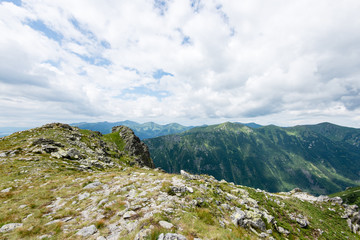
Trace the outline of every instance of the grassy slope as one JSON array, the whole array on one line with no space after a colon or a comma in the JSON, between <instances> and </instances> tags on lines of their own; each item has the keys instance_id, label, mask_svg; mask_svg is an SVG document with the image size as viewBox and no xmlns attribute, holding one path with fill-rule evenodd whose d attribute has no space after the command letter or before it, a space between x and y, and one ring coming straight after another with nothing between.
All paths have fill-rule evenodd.
<instances>
[{"instance_id":1,"label":"grassy slope","mask_svg":"<svg viewBox=\"0 0 360 240\"><path fill-rule=\"evenodd\" d=\"M210 174L219 179L225 179L236 183L264 189L274 192L279 191L287 191L299 187L313 193L322 194L339 191L348 186L355 185L360 164L360 149L346 143L335 142L315 132L305 128L281 128L274 126L269 126L256 129L252 129L238 124L227 123L205 127L195 128L183 133L146 140L155 164L170 172L178 172L181 168L196 173L203 173Z\"/></svg>"},{"instance_id":2,"label":"grassy slope","mask_svg":"<svg viewBox=\"0 0 360 240\"><path fill-rule=\"evenodd\" d=\"M332 194L329 196L334 197L338 196L341 197L343 199L344 203L349 204L355 204L359 206L360 208L360 187L351 187L353 188L349 188L344 191Z\"/></svg>"}]
</instances>

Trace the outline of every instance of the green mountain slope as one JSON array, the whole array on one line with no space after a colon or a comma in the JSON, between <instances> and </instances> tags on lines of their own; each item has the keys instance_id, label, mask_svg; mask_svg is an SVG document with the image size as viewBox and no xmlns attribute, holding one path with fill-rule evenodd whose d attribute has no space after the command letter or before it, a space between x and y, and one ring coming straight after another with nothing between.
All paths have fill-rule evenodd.
<instances>
[{"instance_id":1,"label":"green mountain slope","mask_svg":"<svg viewBox=\"0 0 360 240\"><path fill-rule=\"evenodd\" d=\"M218 179L224 179L235 183L263 189L273 192L286 191L298 187L315 194L325 194L340 191L348 186L356 185L359 179L360 165L360 149L348 139L344 142L345 137L332 139L327 134L321 134L323 125L316 126L300 126L289 128L283 128L275 126L268 126L255 129L239 124L229 123L196 128L182 133L145 140L155 164L168 172L178 172L182 169L195 173L212 175ZM337 131L341 132L341 127L336 127ZM343 136L350 136L342 132ZM347 127L344 131L350 131ZM353 129L355 133L359 129Z\"/></svg>"},{"instance_id":2,"label":"green mountain slope","mask_svg":"<svg viewBox=\"0 0 360 240\"><path fill-rule=\"evenodd\" d=\"M124 121L120 122L109 122L87 123L86 122L80 123L75 123L70 125L76 126L82 129L86 129L94 131L98 131L103 134L107 134L111 132L112 127L122 125L126 126L132 129L137 136L141 139L153 138L156 137L166 135L183 132L192 128L193 127L183 126L177 123L172 123L164 125L157 124L153 122L149 122L141 124L131 121Z\"/></svg>"},{"instance_id":3,"label":"green mountain slope","mask_svg":"<svg viewBox=\"0 0 360 240\"><path fill-rule=\"evenodd\" d=\"M347 204L355 204L360 207L360 187L350 187L352 188L348 188L344 191L335 193L330 195L332 197L340 197L346 205Z\"/></svg>"}]
</instances>

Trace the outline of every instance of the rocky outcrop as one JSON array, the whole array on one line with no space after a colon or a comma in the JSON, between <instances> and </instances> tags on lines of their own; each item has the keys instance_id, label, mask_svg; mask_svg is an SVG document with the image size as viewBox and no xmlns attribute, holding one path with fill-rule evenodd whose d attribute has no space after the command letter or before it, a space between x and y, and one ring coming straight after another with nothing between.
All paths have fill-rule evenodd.
<instances>
[{"instance_id":1,"label":"rocky outcrop","mask_svg":"<svg viewBox=\"0 0 360 240\"><path fill-rule=\"evenodd\" d=\"M139 165L146 166L152 168L154 168L154 164L150 156L150 154L147 145L140 140L134 133L131 129L125 126L116 126L112 128L112 132L118 132L121 138L124 140L125 144L124 151L128 153L129 155L134 157L136 161Z\"/></svg>"},{"instance_id":2,"label":"rocky outcrop","mask_svg":"<svg viewBox=\"0 0 360 240\"><path fill-rule=\"evenodd\" d=\"M100 169L123 166L129 163L135 162L141 167L145 166L153 169L154 165L150 157L147 146L135 135L131 129L121 126L114 128L125 143L124 149L120 149L115 143L107 140L106 136L103 136L100 132L84 131L66 124L58 123L51 123L35 129L31 129L23 132L31 135L27 140L28 146L21 151L16 149L12 151L0 152L0 157L13 157L17 155L26 153L28 157L23 159L31 161L33 156L46 156L50 155L52 158L64 160L71 160L71 164L75 165L77 169L84 171L90 171L93 169ZM124 155L130 156L125 160L121 160Z\"/></svg>"}]
</instances>

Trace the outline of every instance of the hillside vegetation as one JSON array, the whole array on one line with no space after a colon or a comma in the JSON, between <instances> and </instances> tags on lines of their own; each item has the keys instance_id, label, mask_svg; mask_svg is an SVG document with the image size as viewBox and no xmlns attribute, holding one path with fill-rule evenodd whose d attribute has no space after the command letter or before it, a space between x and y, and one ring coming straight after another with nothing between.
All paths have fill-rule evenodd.
<instances>
[{"instance_id":1,"label":"hillside vegetation","mask_svg":"<svg viewBox=\"0 0 360 240\"><path fill-rule=\"evenodd\" d=\"M235 183L263 189L271 192L288 191L296 187L303 189L314 194L326 194L341 191L347 187L358 185L360 169L360 130L342 127L327 123L309 126L299 126L288 128L283 128L271 125L254 129L240 124L232 123L224 123L222 124L195 128L182 133L145 140L148 146L155 165L160 167L169 172L176 173L183 169L192 173L213 175L217 179L223 179Z\"/></svg>"}]
</instances>

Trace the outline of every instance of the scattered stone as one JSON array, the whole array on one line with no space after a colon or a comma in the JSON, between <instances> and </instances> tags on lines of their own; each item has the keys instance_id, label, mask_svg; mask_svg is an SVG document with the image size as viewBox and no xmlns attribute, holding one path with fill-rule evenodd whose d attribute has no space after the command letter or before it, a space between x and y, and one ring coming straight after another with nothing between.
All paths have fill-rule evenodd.
<instances>
[{"instance_id":1,"label":"scattered stone","mask_svg":"<svg viewBox=\"0 0 360 240\"><path fill-rule=\"evenodd\" d=\"M3 233L12 231L17 228L20 227L24 226L23 225L22 223L11 223L3 225L0 229L0 232Z\"/></svg>"},{"instance_id":2,"label":"scattered stone","mask_svg":"<svg viewBox=\"0 0 360 240\"><path fill-rule=\"evenodd\" d=\"M132 211L127 211L123 216L124 219L127 219L132 217L136 215L136 212Z\"/></svg>"},{"instance_id":3,"label":"scattered stone","mask_svg":"<svg viewBox=\"0 0 360 240\"><path fill-rule=\"evenodd\" d=\"M78 197L79 202L80 201L85 199L89 197L90 195L90 193L86 192L79 194Z\"/></svg>"},{"instance_id":4,"label":"scattered stone","mask_svg":"<svg viewBox=\"0 0 360 240\"><path fill-rule=\"evenodd\" d=\"M51 235L45 234L46 235L42 235L37 238L39 239L51 238Z\"/></svg>"},{"instance_id":5,"label":"scattered stone","mask_svg":"<svg viewBox=\"0 0 360 240\"><path fill-rule=\"evenodd\" d=\"M194 192L193 188L185 186L172 186L170 187L173 192L176 193L183 193L187 192L192 193Z\"/></svg>"},{"instance_id":6,"label":"scattered stone","mask_svg":"<svg viewBox=\"0 0 360 240\"><path fill-rule=\"evenodd\" d=\"M94 234L98 231L96 227L94 226L96 225L90 225L92 226L85 227L78 231L76 234L77 235L81 236L86 237L90 236Z\"/></svg>"},{"instance_id":7,"label":"scattered stone","mask_svg":"<svg viewBox=\"0 0 360 240\"><path fill-rule=\"evenodd\" d=\"M278 226L277 229L279 233L286 235L286 236L290 234L290 232L282 227L280 226Z\"/></svg>"},{"instance_id":8,"label":"scattered stone","mask_svg":"<svg viewBox=\"0 0 360 240\"><path fill-rule=\"evenodd\" d=\"M235 212L230 216L232 217L230 217L232 221L235 226L242 226L245 224L243 223L246 216L245 212L240 209L236 207L235 210Z\"/></svg>"},{"instance_id":9,"label":"scattered stone","mask_svg":"<svg viewBox=\"0 0 360 240\"><path fill-rule=\"evenodd\" d=\"M299 188L295 188L289 192L292 194L302 192L304 192Z\"/></svg>"},{"instance_id":10,"label":"scattered stone","mask_svg":"<svg viewBox=\"0 0 360 240\"><path fill-rule=\"evenodd\" d=\"M102 183L98 181L96 181L94 182L89 184L84 187L84 189L92 189L102 185Z\"/></svg>"},{"instance_id":11,"label":"scattered stone","mask_svg":"<svg viewBox=\"0 0 360 240\"><path fill-rule=\"evenodd\" d=\"M305 228L309 225L309 221L306 219L296 218L296 222L299 223L299 224L301 228Z\"/></svg>"},{"instance_id":12,"label":"scattered stone","mask_svg":"<svg viewBox=\"0 0 360 240\"><path fill-rule=\"evenodd\" d=\"M147 239L148 235L151 233L151 229L143 229L139 231L136 235L134 239L135 240L143 240Z\"/></svg>"},{"instance_id":13,"label":"scattered stone","mask_svg":"<svg viewBox=\"0 0 360 240\"><path fill-rule=\"evenodd\" d=\"M167 229L171 229L173 226L173 224L166 221L159 221L160 226Z\"/></svg>"},{"instance_id":14,"label":"scattered stone","mask_svg":"<svg viewBox=\"0 0 360 240\"><path fill-rule=\"evenodd\" d=\"M330 198L329 201L333 203L335 203L341 205L343 201L342 200L340 197L333 197L335 198Z\"/></svg>"},{"instance_id":15,"label":"scattered stone","mask_svg":"<svg viewBox=\"0 0 360 240\"><path fill-rule=\"evenodd\" d=\"M9 191L13 188L11 187L1 190L1 193L6 193L11 192Z\"/></svg>"},{"instance_id":16,"label":"scattered stone","mask_svg":"<svg viewBox=\"0 0 360 240\"><path fill-rule=\"evenodd\" d=\"M180 234L171 233L167 233L165 234L163 233L159 235L158 240L186 240L188 239L184 236Z\"/></svg>"}]
</instances>

